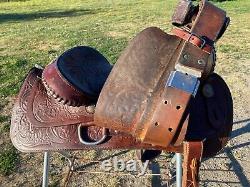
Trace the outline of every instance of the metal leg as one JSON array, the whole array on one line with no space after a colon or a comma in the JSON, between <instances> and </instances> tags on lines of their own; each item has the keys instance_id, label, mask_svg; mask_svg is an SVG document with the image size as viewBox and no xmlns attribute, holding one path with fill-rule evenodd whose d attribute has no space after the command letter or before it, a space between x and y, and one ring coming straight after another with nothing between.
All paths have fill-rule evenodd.
<instances>
[{"instance_id":1,"label":"metal leg","mask_svg":"<svg viewBox=\"0 0 250 187\"><path fill-rule=\"evenodd\" d=\"M182 157L181 153L176 153L176 186L178 187L182 187Z\"/></svg>"},{"instance_id":2,"label":"metal leg","mask_svg":"<svg viewBox=\"0 0 250 187\"><path fill-rule=\"evenodd\" d=\"M48 187L49 177L48 179L49 169L49 152L45 152L44 155L44 161L43 176L43 180L42 187Z\"/></svg>"}]
</instances>

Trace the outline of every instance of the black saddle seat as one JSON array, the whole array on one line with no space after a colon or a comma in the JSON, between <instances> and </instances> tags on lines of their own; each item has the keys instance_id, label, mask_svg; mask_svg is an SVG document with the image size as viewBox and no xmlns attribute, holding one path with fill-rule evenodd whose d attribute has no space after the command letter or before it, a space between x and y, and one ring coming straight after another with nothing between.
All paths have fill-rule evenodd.
<instances>
[{"instance_id":1,"label":"black saddle seat","mask_svg":"<svg viewBox=\"0 0 250 187\"><path fill-rule=\"evenodd\" d=\"M84 46L78 46L68 50L61 55L57 61L58 68L61 74L75 87L80 91L89 96L94 97L98 97L105 82L112 68L112 67L108 61L101 53L94 49L90 47Z\"/></svg>"}]
</instances>

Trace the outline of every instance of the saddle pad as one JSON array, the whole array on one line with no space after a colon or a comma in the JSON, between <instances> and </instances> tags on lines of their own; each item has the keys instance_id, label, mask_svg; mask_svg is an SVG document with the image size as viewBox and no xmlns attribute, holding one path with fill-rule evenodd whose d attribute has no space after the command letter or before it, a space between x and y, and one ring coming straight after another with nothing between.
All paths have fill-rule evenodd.
<instances>
[{"instance_id":1,"label":"saddle pad","mask_svg":"<svg viewBox=\"0 0 250 187\"><path fill-rule=\"evenodd\" d=\"M43 121L35 121L29 117L28 113L32 110L27 103L32 102L38 102L33 99L28 101L27 98L33 98L35 93L40 93L39 97L45 97L41 100L48 103L55 102L53 98L46 97L46 92L43 86L41 79L42 70L35 68L33 68L29 73L23 84L19 94L19 98L15 102L12 115L10 133L11 140L14 146L19 150L23 152L51 151L68 150L81 150L104 149L157 149L175 152L182 152L182 147L175 147L171 146L167 148L155 147L151 145L139 143L137 140L130 135L110 130L109 133L109 137L102 143L98 145L90 146L80 143L77 130L79 124L74 118L74 113L68 113L67 115L71 120L71 125L61 126L54 126L50 125L51 120ZM89 127L87 124L80 124L86 127L87 134L84 138L96 141L102 137L102 128L94 126ZM50 111L54 109L55 111L59 108L50 108L48 109L46 105L40 105L40 107L46 108ZM50 117L57 116L57 112L50 114ZM78 110L79 113L84 113L85 110ZM88 115L90 119L93 118L93 113L92 115ZM46 115L43 110L40 114ZM68 108L77 108L75 107L65 107ZM66 116L60 116L62 118Z\"/></svg>"},{"instance_id":2,"label":"saddle pad","mask_svg":"<svg viewBox=\"0 0 250 187\"><path fill-rule=\"evenodd\" d=\"M227 85L223 79L222 79L218 74L214 73L208 76L208 77L201 86L195 98L191 103L190 108L189 122L188 124L186 138L185 136L186 141L200 140L204 140L203 157L212 157L221 150L225 146L229 139L232 131L233 121L233 103L230 91Z\"/></svg>"}]
</instances>

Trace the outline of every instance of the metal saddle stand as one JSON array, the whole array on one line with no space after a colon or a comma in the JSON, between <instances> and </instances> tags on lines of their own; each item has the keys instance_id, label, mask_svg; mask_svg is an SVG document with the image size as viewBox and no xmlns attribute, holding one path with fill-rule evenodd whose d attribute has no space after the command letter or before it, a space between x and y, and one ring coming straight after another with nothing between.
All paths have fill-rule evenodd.
<instances>
[{"instance_id":1,"label":"metal saddle stand","mask_svg":"<svg viewBox=\"0 0 250 187\"><path fill-rule=\"evenodd\" d=\"M175 176L176 182L176 187L182 187L182 155L180 153L176 153L175 156L176 170L176 178ZM49 170L50 152L45 152L44 155L43 172L43 178L42 187L48 187L49 185ZM69 165L68 165L70 170L72 169L73 171L74 164L73 166L74 158L66 152L57 152L59 153L67 159L69 163Z\"/></svg>"}]
</instances>

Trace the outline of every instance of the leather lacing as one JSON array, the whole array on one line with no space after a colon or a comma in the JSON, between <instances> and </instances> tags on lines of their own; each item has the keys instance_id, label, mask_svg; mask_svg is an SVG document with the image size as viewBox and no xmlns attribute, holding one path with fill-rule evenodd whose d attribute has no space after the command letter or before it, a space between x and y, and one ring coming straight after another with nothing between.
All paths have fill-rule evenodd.
<instances>
[{"instance_id":1,"label":"leather lacing","mask_svg":"<svg viewBox=\"0 0 250 187\"><path fill-rule=\"evenodd\" d=\"M42 82L47 91L47 94L55 99L62 104L72 106L74 106L72 107L79 106L77 107L81 106L80 104L74 101L66 100L65 98L61 97L60 96L60 95L55 92L48 84L42 76Z\"/></svg>"}]
</instances>

